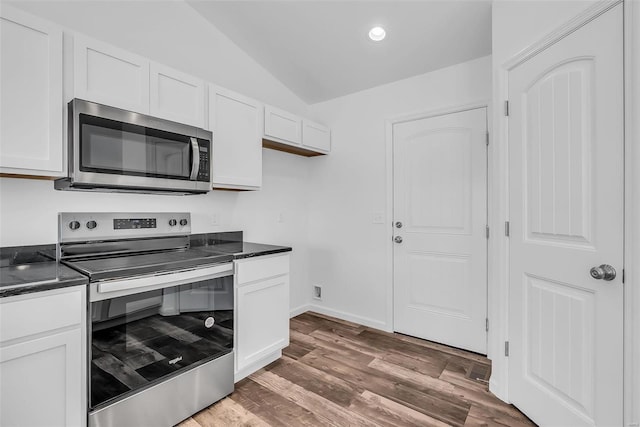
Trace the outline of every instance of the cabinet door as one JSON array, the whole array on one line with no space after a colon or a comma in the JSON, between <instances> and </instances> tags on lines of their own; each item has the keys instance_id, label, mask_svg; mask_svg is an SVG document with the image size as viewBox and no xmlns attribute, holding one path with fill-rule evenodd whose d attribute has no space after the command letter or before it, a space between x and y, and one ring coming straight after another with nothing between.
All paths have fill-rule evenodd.
<instances>
[{"instance_id":1,"label":"cabinet door","mask_svg":"<svg viewBox=\"0 0 640 427\"><path fill-rule=\"evenodd\" d=\"M149 114L149 61L144 58L95 40L77 35L73 39L74 49L74 97L145 114Z\"/></svg>"},{"instance_id":2,"label":"cabinet door","mask_svg":"<svg viewBox=\"0 0 640 427\"><path fill-rule=\"evenodd\" d=\"M62 50L62 29L3 4L0 20L0 172L29 175L64 176L63 145Z\"/></svg>"},{"instance_id":3,"label":"cabinet door","mask_svg":"<svg viewBox=\"0 0 640 427\"><path fill-rule=\"evenodd\" d=\"M256 101L223 89L209 85L209 122L214 135L213 142L212 178L213 188L259 189L262 182L262 106Z\"/></svg>"},{"instance_id":4,"label":"cabinet door","mask_svg":"<svg viewBox=\"0 0 640 427\"><path fill-rule=\"evenodd\" d=\"M204 128L205 108L204 99L205 89L203 81L184 73L152 62L150 69L150 115L182 123Z\"/></svg>"},{"instance_id":5,"label":"cabinet door","mask_svg":"<svg viewBox=\"0 0 640 427\"><path fill-rule=\"evenodd\" d=\"M285 111L269 106L265 106L264 122L264 133L267 138L272 137L287 143L297 145L301 144L301 118Z\"/></svg>"},{"instance_id":6,"label":"cabinet door","mask_svg":"<svg viewBox=\"0 0 640 427\"><path fill-rule=\"evenodd\" d=\"M85 285L5 298L0 299L0 426L86 426L86 357L86 290Z\"/></svg>"},{"instance_id":7,"label":"cabinet door","mask_svg":"<svg viewBox=\"0 0 640 427\"><path fill-rule=\"evenodd\" d=\"M251 364L289 345L289 274L237 287L237 342L236 346L237 370L239 371Z\"/></svg>"},{"instance_id":8,"label":"cabinet door","mask_svg":"<svg viewBox=\"0 0 640 427\"><path fill-rule=\"evenodd\" d=\"M302 141L302 146L321 152L329 152L331 148L331 138L330 129L324 126L307 120L303 120Z\"/></svg>"},{"instance_id":9,"label":"cabinet door","mask_svg":"<svg viewBox=\"0 0 640 427\"><path fill-rule=\"evenodd\" d=\"M81 426L85 424L86 409L83 405L82 369L83 363L82 358L87 353L82 347L82 330L78 328L0 348L0 425L7 426Z\"/></svg>"}]
</instances>

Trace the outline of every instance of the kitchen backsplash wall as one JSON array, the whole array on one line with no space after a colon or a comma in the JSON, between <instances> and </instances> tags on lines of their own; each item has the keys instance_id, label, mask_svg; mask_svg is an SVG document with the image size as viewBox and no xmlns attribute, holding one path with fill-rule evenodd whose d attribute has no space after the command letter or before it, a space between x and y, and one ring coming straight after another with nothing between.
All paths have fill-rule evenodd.
<instances>
[{"instance_id":1,"label":"kitchen backsplash wall","mask_svg":"<svg viewBox=\"0 0 640 427\"><path fill-rule=\"evenodd\" d=\"M307 222L308 202L308 163L315 160L271 150L263 150L263 189L255 192L214 191L204 195L179 196L111 193L100 193L54 190L53 181L6 178L0 178L0 246L34 245L57 242L57 213L63 211L138 211L142 212L167 211L184 211L192 213L192 233L200 233L238 230L243 230L246 241L292 246L291 279L291 309L308 303L309 295L307 282L308 262Z\"/></svg>"}]
</instances>

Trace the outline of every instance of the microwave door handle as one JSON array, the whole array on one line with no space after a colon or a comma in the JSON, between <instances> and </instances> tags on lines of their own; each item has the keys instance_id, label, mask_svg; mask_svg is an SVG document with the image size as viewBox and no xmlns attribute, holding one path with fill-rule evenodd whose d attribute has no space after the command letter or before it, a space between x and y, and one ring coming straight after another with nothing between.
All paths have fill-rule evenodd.
<instances>
[{"instance_id":1,"label":"microwave door handle","mask_svg":"<svg viewBox=\"0 0 640 427\"><path fill-rule=\"evenodd\" d=\"M197 179L199 170L200 162L199 147L197 139L191 136L190 140L192 152L192 164L191 171L190 180L194 181Z\"/></svg>"}]
</instances>

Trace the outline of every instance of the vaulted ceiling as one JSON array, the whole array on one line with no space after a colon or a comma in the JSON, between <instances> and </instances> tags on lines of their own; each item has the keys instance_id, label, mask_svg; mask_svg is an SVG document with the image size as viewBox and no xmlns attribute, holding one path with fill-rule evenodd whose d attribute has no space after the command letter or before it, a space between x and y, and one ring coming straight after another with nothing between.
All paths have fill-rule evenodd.
<instances>
[{"instance_id":1,"label":"vaulted ceiling","mask_svg":"<svg viewBox=\"0 0 640 427\"><path fill-rule=\"evenodd\" d=\"M186 0L191 6L306 102L312 104L491 54L491 2L487 0L362 1L220 1ZM374 42L368 38L368 30L374 26L383 26L387 32L386 40Z\"/></svg>"}]
</instances>

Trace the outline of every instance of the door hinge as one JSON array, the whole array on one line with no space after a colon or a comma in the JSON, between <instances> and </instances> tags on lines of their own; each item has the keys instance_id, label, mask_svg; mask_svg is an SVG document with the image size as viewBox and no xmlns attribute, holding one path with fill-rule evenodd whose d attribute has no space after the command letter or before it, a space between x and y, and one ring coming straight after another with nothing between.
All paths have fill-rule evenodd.
<instances>
[{"instance_id":1,"label":"door hinge","mask_svg":"<svg viewBox=\"0 0 640 427\"><path fill-rule=\"evenodd\" d=\"M510 223L511 222L507 221L505 223L505 236L508 237L510 236Z\"/></svg>"},{"instance_id":2,"label":"door hinge","mask_svg":"<svg viewBox=\"0 0 640 427\"><path fill-rule=\"evenodd\" d=\"M625 281L625 269L622 269L622 282L624 285Z\"/></svg>"},{"instance_id":3,"label":"door hinge","mask_svg":"<svg viewBox=\"0 0 640 427\"><path fill-rule=\"evenodd\" d=\"M489 320L487 317L485 320L485 329L487 333L489 330Z\"/></svg>"},{"instance_id":4,"label":"door hinge","mask_svg":"<svg viewBox=\"0 0 640 427\"><path fill-rule=\"evenodd\" d=\"M486 226L486 238L489 239L490 235L490 227L488 226Z\"/></svg>"},{"instance_id":5,"label":"door hinge","mask_svg":"<svg viewBox=\"0 0 640 427\"><path fill-rule=\"evenodd\" d=\"M490 140L489 136L489 132L487 130L486 135L486 146L489 146L489 140Z\"/></svg>"},{"instance_id":6,"label":"door hinge","mask_svg":"<svg viewBox=\"0 0 640 427\"><path fill-rule=\"evenodd\" d=\"M509 355L509 341L505 341L504 345L504 349L505 355L507 358Z\"/></svg>"},{"instance_id":7,"label":"door hinge","mask_svg":"<svg viewBox=\"0 0 640 427\"><path fill-rule=\"evenodd\" d=\"M509 115L509 102L510 101L506 100L504 102L504 115L508 117Z\"/></svg>"}]
</instances>

